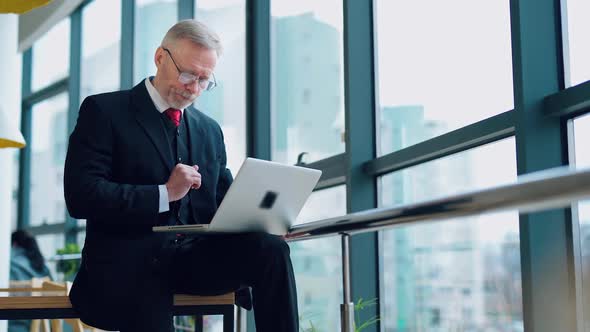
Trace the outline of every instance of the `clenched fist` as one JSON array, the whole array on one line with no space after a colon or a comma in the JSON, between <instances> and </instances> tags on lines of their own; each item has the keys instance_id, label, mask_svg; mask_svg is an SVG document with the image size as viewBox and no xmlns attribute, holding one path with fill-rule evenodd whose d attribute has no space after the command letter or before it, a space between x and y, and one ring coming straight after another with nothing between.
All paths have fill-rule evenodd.
<instances>
[{"instance_id":1,"label":"clenched fist","mask_svg":"<svg viewBox=\"0 0 590 332\"><path fill-rule=\"evenodd\" d=\"M190 166L178 163L174 168L167 183L165 184L168 192L168 198L170 202L180 200L187 194L190 189L199 189L201 185L201 175L198 171L199 167L196 165Z\"/></svg>"}]
</instances>

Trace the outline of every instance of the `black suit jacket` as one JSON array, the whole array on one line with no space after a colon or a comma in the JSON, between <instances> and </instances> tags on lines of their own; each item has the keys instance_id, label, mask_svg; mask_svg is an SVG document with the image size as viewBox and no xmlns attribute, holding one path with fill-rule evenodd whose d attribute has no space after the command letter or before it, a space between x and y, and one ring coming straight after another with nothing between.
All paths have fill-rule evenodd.
<instances>
[{"instance_id":1,"label":"black suit jacket","mask_svg":"<svg viewBox=\"0 0 590 332\"><path fill-rule=\"evenodd\" d=\"M154 301L172 302L166 278L158 278L160 272L168 268L173 250L166 245L174 234L152 233L151 227L158 224L159 196L158 185L167 182L175 164L160 114L154 106L143 81L132 89L87 97L81 105L76 126L70 137L65 166L64 183L65 199L69 213L74 218L87 220L86 239L82 256L82 263L70 294L72 304L86 323L107 329L114 329L130 305L136 305L132 301L149 294ZM214 120L190 106L185 111L191 146L189 165L198 165L202 178L202 188L189 191L192 213L197 223L209 223L232 181L232 175L226 167L226 152L221 128Z\"/></svg>"}]
</instances>

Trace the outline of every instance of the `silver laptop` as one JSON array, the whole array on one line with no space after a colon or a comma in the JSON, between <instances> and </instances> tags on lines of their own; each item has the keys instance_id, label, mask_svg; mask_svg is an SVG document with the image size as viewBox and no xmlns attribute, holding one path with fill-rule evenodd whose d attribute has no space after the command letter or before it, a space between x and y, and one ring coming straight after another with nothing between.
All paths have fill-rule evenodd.
<instances>
[{"instance_id":1,"label":"silver laptop","mask_svg":"<svg viewBox=\"0 0 590 332\"><path fill-rule=\"evenodd\" d=\"M202 232L234 232L265 231L272 234L284 235L295 220L300 211L318 182L322 171L303 167L291 166L248 157L242 165L212 220L210 224L179 225L171 226L157 226L152 228L154 232L175 232L179 233Z\"/></svg>"}]
</instances>

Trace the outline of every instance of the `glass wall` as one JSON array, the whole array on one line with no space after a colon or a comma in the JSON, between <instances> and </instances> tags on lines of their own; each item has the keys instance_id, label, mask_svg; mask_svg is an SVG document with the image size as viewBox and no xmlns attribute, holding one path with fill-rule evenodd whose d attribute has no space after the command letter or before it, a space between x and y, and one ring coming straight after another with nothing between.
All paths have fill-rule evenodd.
<instances>
[{"instance_id":1,"label":"glass wall","mask_svg":"<svg viewBox=\"0 0 590 332\"><path fill-rule=\"evenodd\" d=\"M86 96L94 94L118 90L120 78L120 50L121 28L121 0L102 0L92 2L83 8L82 29L82 49L80 102L82 102ZM109 24L104 24L104 19L109 16Z\"/></svg>"},{"instance_id":2,"label":"glass wall","mask_svg":"<svg viewBox=\"0 0 590 332\"><path fill-rule=\"evenodd\" d=\"M64 247L65 239L64 234L57 233L59 234L55 234L39 235L35 236L40 250L42 254L46 261L47 266L50 271L52 279L56 281L63 281L65 280L63 272L58 272L57 262L51 259L51 258L57 254L57 250Z\"/></svg>"},{"instance_id":3,"label":"glass wall","mask_svg":"<svg viewBox=\"0 0 590 332\"><path fill-rule=\"evenodd\" d=\"M382 285L381 312L381 323L386 331L522 331L522 301L518 213L514 212L478 215L428 224L401 227L381 232ZM414 203L470 190L516 181L515 140L510 138L406 169L381 177L379 193L380 207Z\"/></svg>"},{"instance_id":4,"label":"glass wall","mask_svg":"<svg viewBox=\"0 0 590 332\"><path fill-rule=\"evenodd\" d=\"M246 15L245 0L234 0L221 2L217 0L197 0L195 4L195 18L211 27L220 37L223 47L223 52L217 63L215 71L215 77L218 84L213 90L204 92L196 101L194 107L213 118L222 126L228 158L228 166L235 176L246 155L246 71L245 61L246 55Z\"/></svg>"},{"instance_id":5,"label":"glass wall","mask_svg":"<svg viewBox=\"0 0 590 332\"><path fill-rule=\"evenodd\" d=\"M584 327L583 331L590 331L590 295L590 201L580 201L573 211L577 211L578 227L579 225L581 267L582 273L582 291L584 319ZM575 163L577 167L584 168L590 167L590 151L585 147L590 138L590 114L574 119L574 147Z\"/></svg>"},{"instance_id":6,"label":"glass wall","mask_svg":"<svg viewBox=\"0 0 590 332\"><path fill-rule=\"evenodd\" d=\"M64 168L67 145L68 132L67 127L68 96L65 92L33 106L32 111L32 136L29 142L31 151L30 198L30 225L35 226L43 224L65 223L66 208L64 199L63 182Z\"/></svg>"},{"instance_id":7,"label":"glass wall","mask_svg":"<svg viewBox=\"0 0 590 332\"><path fill-rule=\"evenodd\" d=\"M479 2L459 0L437 2L427 1L377 0L375 13L377 41L378 112L378 155L388 154L461 127L512 109L514 104L513 97L509 0Z\"/></svg>"},{"instance_id":8,"label":"glass wall","mask_svg":"<svg viewBox=\"0 0 590 332\"><path fill-rule=\"evenodd\" d=\"M290 243L291 255L296 278L300 321L300 328L305 331L335 331L339 329L340 323L340 303L342 303L342 272L341 241L339 236ZM297 224L333 217L346 214L346 189L344 185L313 192L297 219ZM315 326L315 330L310 329Z\"/></svg>"},{"instance_id":9,"label":"glass wall","mask_svg":"<svg viewBox=\"0 0 590 332\"><path fill-rule=\"evenodd\" d=\"M176 0L136 0L135 24L134 67L134 84L138 83L147 77L152 76L156 74L156 67L154 62L155 50L160 46L161 42L169 28L178 21L178 6Z\"/></svg>"},{"instance_id":10,"label":"glass wall","mask_svg":"<svg viewBox=\"0 0 590 332\"><path fill-rule=\"evenodd\" d=\"M343 32L342 1L334 0L317 2L301 1L271 0L271 134L272 160L283 163L295 164L300 153L308 153L302 161L311 162L344 152L344 104L343 81L343 55L342 46ZM291 255L296 275L301 328L305 330L332 331L340 327L339 305L342 301L341 245L339 236L329 238L291 243ZM297 224L346 214L346 190L344 185L313 193L297 219Z\"/></svg>"},{"instance_id":11,"label":"glass wall","mask_svg":"<svg viewBox=\"0 0 590 332\"><path fill-rule=\"evenodd\" d=\"M590 46L587 41L590 36L590 23L588 20L588 14L590 11L590 2L586 0L561 0L566 4L567 8L565 14L567 15L564 21L564 26L567 30L566 41L567 48L563 51L567 52L565 58L569 63L569 67L564 69L569 72L569 82L566 82L566 85L571 86L584 82L590 79Z\"/></svg>"},{"instance_id":12,"label":"glass wall","mask_svg":"<svg viewBox=\"0 0 590 332\"><path fill-rule=\"evenodd\" d=\"M68 18L63 20L52 28L35 43L33 47L32 72L32 90L36 91L66 77L69 71L70 51L70 19Z\"/></svg>"},{"instance_id":13,"label":"glass wall","mask_svg":"<svg viewBox=\"0 0 590 332\"><path fill-rule=\"evenodd\" d=\"M339 0L305 1L271 0L271 70L272 154L274 160L289 164L295 164L300 153L307 152L305 162L314 161L344 152L344 104L343 81L343 53L342 49L343 31L343 3Z\"/></svg>"},{"instance_id":14,"label":"glass wall","mask_svg":"<svg viewBox=\"0 0 590 332\"><path fill-rule=\"evenodd\" d=\"M429 146L449 143L440 135L486 119L514 108L513 90L528 92L539 88L529 74L513 88L512 57L522 61L522 50L511 51L510 0L479 2L456 0L439 3L422 1L374 0L373 23L368 15L359 20L355 12L347 19L374 31L375 69L368 61L349 64L376 73L376 132L367 132L368 137L375 137L379 157L424 142ZM270 51L271 142L254 142L263 146L270 143L272 160L293 165L300 153L308 153L302 161L311 162L346 152L344 138L344 86L343 35L350 32L348 47L354 48L360 39L344 26L343 6L360 2L335 0L270 0L270 17L260 17L259 6L246 6L247 0L193 0L196 18L206 23L219 33L225 48L215 72L219 87L201 96L195 106L218 121L224 130L229 166L235 174L246 154L246 138L257 136L246 132L246 29L251 19L270 23L270 50L256 48L252 54ZM523 331L518 215L514 211L401 227L379 233L381 331ZM121 47L133 48L133 84L155 73L154 54L168 28L178 20L178 0L135 0L135 16L121 19L122 0L83 1L82 22L81 45L70 45L70 18L64 19L34 43L31 73L34 92L71 75L80 75L81 96L119 89ZM382 176L377 179L380 207L412 203L473 189L511 182L516 178L515 138L509 138ZM30 184L18 198L29 198L30 227L65 222L66 212L63 200L63 164L67 145L68 111L68 92L35 103L32 110L32 136L26 138L31 152ZM298 287L301 327L305 330L334 331L340 327L339 306L342 300L340 237L290 243ZM578 84L590 79L587 19L588 0L562 0L565 32L564 50L566 86ZM339 186L314 192L296 222L302 223L346 213L346 186ZM579 223L585 313L590 307L590 202L582 202L572 211ZM574 120L575 159L578 165L590 164L584 150L590 115ZM65 244L61 227L41 228L35 232L60 232L38 236L43 255L50 257ZM359 186L374 185L373 178L344 166L353 193ZM530 110L527 98L507 121L518 131L524 118L519 114ZM530 47L528 41L540 37L516 16L524 47ZM69 73L70 54L77 54L80 47L81 73ZM529 138L531 131L549 135L547 128L532 122L529 131L514 133ZM536 263L540 256L537 242L532 244L525 263ZM121 45L122 30L134 30L134 45ZM372 285L372 273L353 270L353 277ZM219 319L208 318L209 331L219 330ZM523 18L538 14L523 6ZM350 110L356 117L372 110ZM534 161L528 168L543 166L544 161ZM536 283L528 285L537 295L540 287ZM586 315L586 331L590 332L590 315ZM525 144L523 154L536 146ZM77 233L79 243L83 241L84 231ZM417 150L406 151L414 158ZM54 277L61 278L52 266ZM16 195L11 206L17 207ZM535 315L534 320L547 321Z\"/></svg>"}]
</instances>

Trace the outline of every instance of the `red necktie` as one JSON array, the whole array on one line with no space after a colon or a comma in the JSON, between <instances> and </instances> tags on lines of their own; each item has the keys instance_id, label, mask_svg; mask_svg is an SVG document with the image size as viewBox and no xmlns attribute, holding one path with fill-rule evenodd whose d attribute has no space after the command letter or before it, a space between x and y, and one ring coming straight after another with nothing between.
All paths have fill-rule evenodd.
<instances>
[{"instance_id":1,"label":"red necktie","mask_svg":"<svg viewBox=\"0 0 590 332\"><path fill-rule=\"evenodd\" d=\"M181 113L180 109L170 108L164 112L169 119L173 122L176 127L178 127L180 123Z\"/></svg>"}]
</instances>

